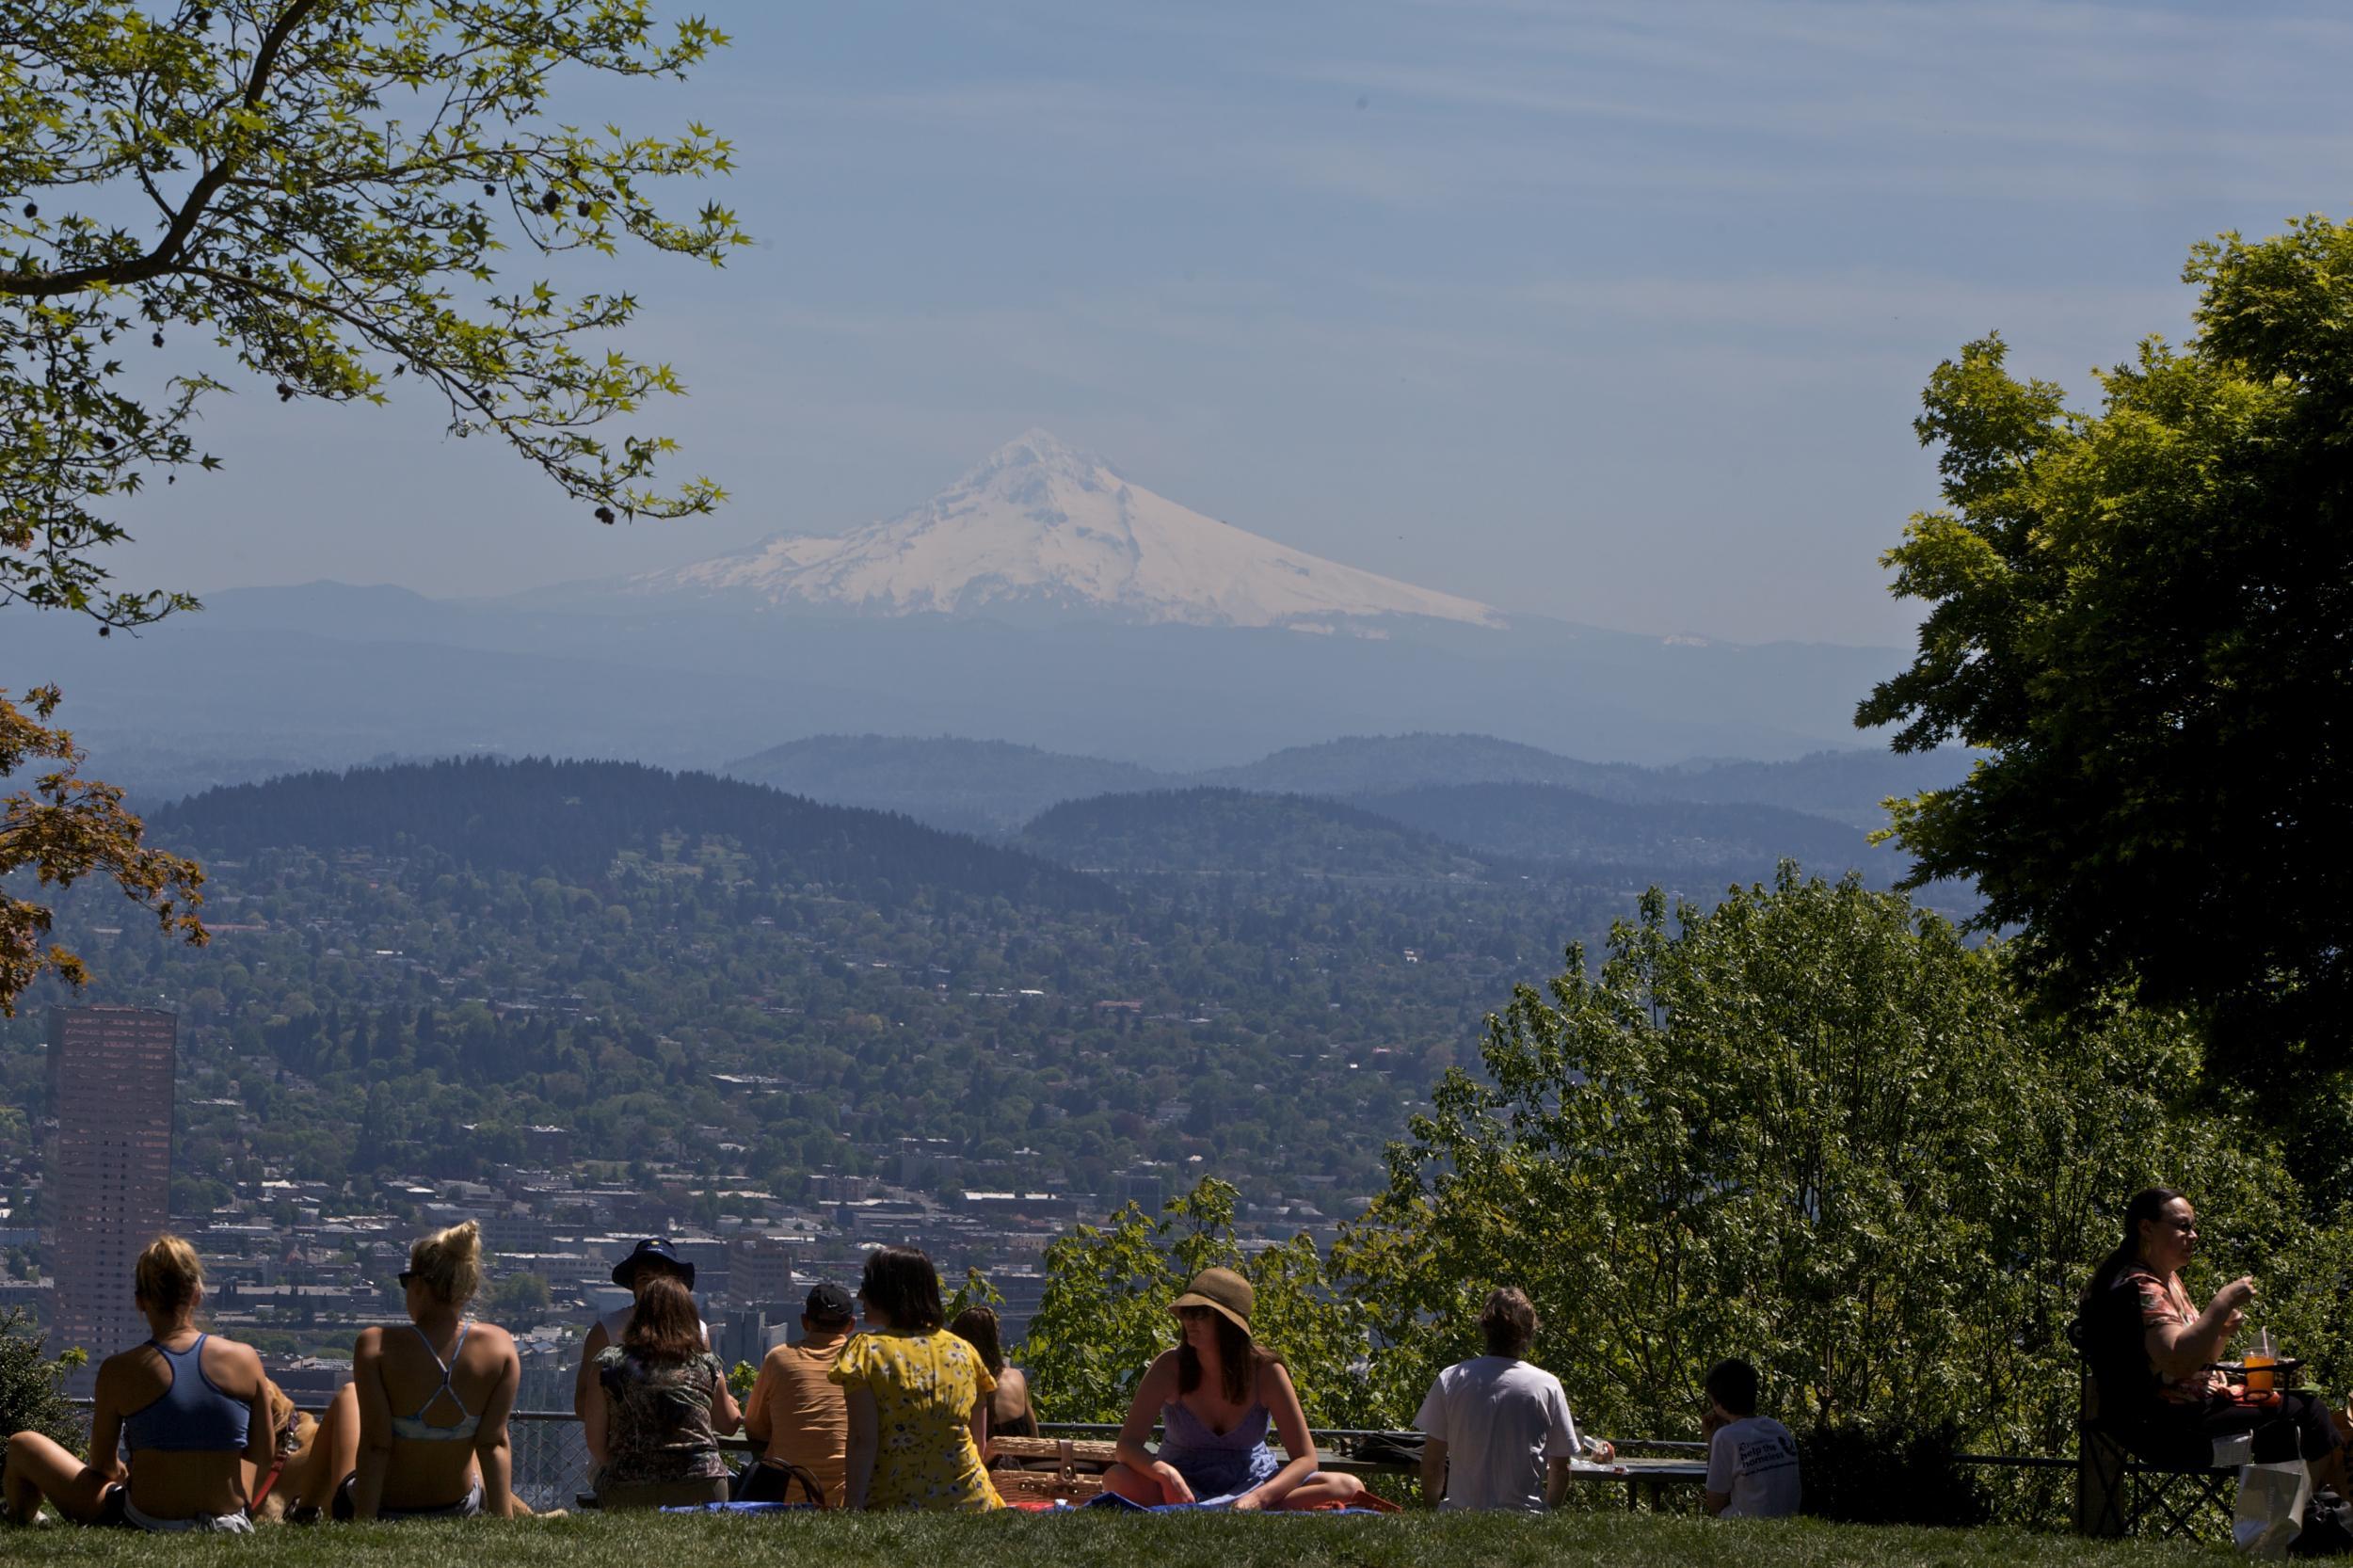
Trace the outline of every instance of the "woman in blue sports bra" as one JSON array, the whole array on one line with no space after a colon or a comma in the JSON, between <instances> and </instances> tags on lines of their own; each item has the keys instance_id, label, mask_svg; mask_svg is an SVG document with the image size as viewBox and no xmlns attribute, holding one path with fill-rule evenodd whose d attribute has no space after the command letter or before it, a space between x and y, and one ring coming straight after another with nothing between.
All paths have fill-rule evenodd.
<instances>
[{"instance_id":1,"label":"woman in blue sports bra","mask_svg":"<svg viewBox=\"0 0 2353 1568\"><path fill-rule=\"evenodd\" d=\"M177 1236L164 1235L145 1248L135 1266L135 1298L152 1333L146 1344L106 1358L98 1370L92 1414L90 1459L88 1464L38 1432L19 1432L7 1442L4 1508L9 1521L29 1525L45 1500L69 1520L165 1532L248 1530L246 1464L267 1468L273 1433L262 1361L251 1348L200 1332L192 1320L204 1294L201 1268L194 1249ZM131 1457L127 1470L117 1455L126 1444Z\"/></svg>"},{"instance_id":2,"label":"woman in blue sports bra","mask_svg":"<svg viewBox=\"0 0 2353 1568\"><path fill-rule=\"evenodd\" d=\"M513 1514L507 1421L520 1382L520 1363L512 1338L503 1328L466 1320L462 1312L485 1282L478 1225L469 1222L414 1242L408 1269L401 1272L409 1324L362 1330L355 1344L354 1373L360 1416L360 1450L355 1473L336 1490L332 1510L336 1518L390 1519Z\"/></svg>"}]
</instances>

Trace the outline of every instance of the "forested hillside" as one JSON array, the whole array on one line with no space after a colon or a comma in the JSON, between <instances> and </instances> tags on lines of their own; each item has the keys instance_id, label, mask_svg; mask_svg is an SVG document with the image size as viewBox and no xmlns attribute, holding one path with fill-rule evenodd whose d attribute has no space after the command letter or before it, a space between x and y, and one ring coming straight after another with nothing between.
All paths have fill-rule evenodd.
<instances>
[{"instance_id":1,"label":"forested hillside","mask_svg":"<svg viewBox=\"0 0 2353 1568\"><path fill-rule=\"evenodd\" d=\"M1109 871L1240 874L1257 877L1355 877L1477 879L1488 870L1479 859L1418 828L1342 803L1294 795L1251 794L1234 789L1202 789L1101 796L1060 805L1032 822L1017 840L1025 847L1074 866Z\"/></svg>"},{"instance_id":2,"label":"forested hillside","mask_svg":"<svg viewBox=\"0 0 2353 1568\"><path fill-rule=\"evenodd\" d=\"M1855 867L1883 885L1900 869L1897 856L1871 847L1863 832L1820 817L1768 806L1615 801L1542 783L1439 785L1357 797L1356 806L1490 856L1519 861L1631 868L1671 879L1701 872L1744 882L1765 879L1781 857L1799 860L1810 872L1834 877Z\"/></svg>"},{"instance_id":3,"label":"forested hillside","mask_svg":"<svg viewBox=\"0 0 2353 1568\"><path fill-rule=\"evenodd\" d=\"M1566 877L1534 883L1260 875L1096 879L874 812L827 810L752 787L627 766L480 762L318 776L201 796L154 821L156 840L206 856L210 947L168 946L109 894L77 886L59 902L58 936L91 960L86 1000L176 1004L183 1012L179 1203L201 1209L224 1173L266 1165L294 1177L389 1184L414 1176L468 1176L532 1155L532 1128L558 1127L603 1176L683 1189L725 1208L739 1189L797 1193L812 1171L904 1175L903 1140L938 1140L921 1180L1097 1190L1142 1159L1226 1175L1251 1192L1370 1192L1384 1145L1438 1071L1475 1053L1485 1014L1514 982L1551 973L1565 942L1595 936L1630 904L1625 889ZM28 1161L43 1102L42 1004L74 999L46 982L0 1030L0 1098L26 1112L0 1121L0 1167ZM1437 866L1456 854L1383 822L1372 834Z\"/></svg>"},{"instance_id":4,"label":"forested hillside","mask_svg":"<svg viewBox=\"0 0 2353 1568\"><path fill-rule=\"evenodd\" d=\"M933 825L1007 837L1056 804L1100 795L1209 787L1345 799L1419 789L1473 784L1548 785L1609 801L1775 806L1865 828L1884 825L1883 799L1957 783L1968 773L1969 754L1950 749L1913 755L1868 749L1826 751L1787 761L1707 760L1669 767L1585 761L1529 745L1477 734L1414 734L1353 737L1280 750L1247 764L1191 773L1156 771L1124 761L954 737L823 736L789 743L728 764L726 774L827 801L903 811ZM1780 854L1804 854L1795 842Z\"/></svg>"},{"instance_id":5,"label":"forested hillside","mask_svg":"<svg viewBox=\"0 0 2353 1568\"><path fill-rule=\"evenodd\" d=\"M726 764L726 775L821 799L902 811L929 823L965 832L1008 835L1057 802L1110 792L1167 787L1169 777L1132 763L1062 754L1000 741L863 735L813 737L782 744Z\"/></svg>"},{"instance_id":6,"label":"forested hillside","mask_svg":"<svg viewBox=\"0 0 2353 1568\"><path fill-rule=\"evenodd\" d=\"M272 847L394 856L427 847L473 871L583 879L604 876L617 857L639 862L693 861L704 842L724 841L734 878L761 886L815 885L893 904L928 887L1055 906L1103 906L1117 902L1109 888L1032 858L882 812L825 805L735 780L614 761L467 760L297 776L207 792L152 814L156 836L211 854L242 856Z\"/></svg>"}]
</instances>

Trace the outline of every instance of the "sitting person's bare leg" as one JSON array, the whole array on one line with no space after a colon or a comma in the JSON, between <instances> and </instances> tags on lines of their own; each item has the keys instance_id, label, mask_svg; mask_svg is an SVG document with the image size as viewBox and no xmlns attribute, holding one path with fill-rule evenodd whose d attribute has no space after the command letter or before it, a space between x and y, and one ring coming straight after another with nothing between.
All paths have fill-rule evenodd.
<instances>
[{"instance_id":1,"label":"sitting person's bare leg","mask_svg":"<svg viewBox=\"0 0 2353 1568\"><path fill-rule=\"evenodd\" d=\"M1166 1501L1162 1486L1157 1477L1137 1472L1124 1464L1113 1463L1105 1472L1102 1479L1105 1490L1134 1502L1149 1507L1160 1506Z\"/></svg>"},{"instance_id":2,"label":"sitting person's bare leg","mask_svg":"<svg viewBox=\"0 0 2353 1568\"><path fill-rule=\"evenodd\" d=\"M13 1524L32 1524L44 1498L68 1518L85 1524L100 1517L109 1480L76 1455L40 1432L27 1431L15 1433L7 1441L4 1478L6 1517Z\"/></svg>"},{"instance_id":3,"label":"sitting person's bare leg","mask_svg":"<svg viewBox=\"0 0 2353 1568\"><path fill-rule=\"evenodd\" d=\"M356 1384L345 1383L330 1400L299 1473L287 1476L281 1484L292 1483L295 1488L288 1506L326 1511L343 1480L356 1471L360 1442L360 1423Z\"/></svg>"},{"instance_id":4,"label":"sitting person's bare leg","mask_svg":"<svg viewBox=\"0 0 2353 1568\"><path fill-rule=\"evenodd\" d=\"M1285 1496L1281 1506L1288 1511L1335 1506L1349 1506L1365 1492L1364 1484L1357 1477L1345 1473L1317 1472Z\"/></svg>"}]
</instances>

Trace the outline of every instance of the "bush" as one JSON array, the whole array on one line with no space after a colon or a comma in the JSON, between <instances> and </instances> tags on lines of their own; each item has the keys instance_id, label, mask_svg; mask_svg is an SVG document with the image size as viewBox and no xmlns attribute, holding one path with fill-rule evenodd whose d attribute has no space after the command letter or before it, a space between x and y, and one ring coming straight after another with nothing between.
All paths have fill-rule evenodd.
<instances>
[{"instance_id":1,"label":"bush","mask_svg":"<svg viewBox=\"0 0 2353 1568\"><path fill-rule=\"evenodd\" d=\"M1799 1435L1804 1513L1845 1523L1967 1527L1984 1524L1991 1514L1988 1501L1975 1476L1954 1460L1960 1449L1958 1427L1950 1420L1929 1430L1848 1423L1817 1427Z\"/></svg>"},{"instance_id":2,"label":"bush","mask_svg":"<svg viewBox=\"0 0 2353 1568\"><path fill-rule=\"evenodd\" d=\"M9 1309L0 1316L0 1435L26 1430L40 1432L78 1451L86 1437L80 1414L67 1400L61 1387L65 1371L84 1361L81 1352L72 1351L55 1360L42 1357L43 1339L21 1309Z\"/></svg>"}]
</instances>

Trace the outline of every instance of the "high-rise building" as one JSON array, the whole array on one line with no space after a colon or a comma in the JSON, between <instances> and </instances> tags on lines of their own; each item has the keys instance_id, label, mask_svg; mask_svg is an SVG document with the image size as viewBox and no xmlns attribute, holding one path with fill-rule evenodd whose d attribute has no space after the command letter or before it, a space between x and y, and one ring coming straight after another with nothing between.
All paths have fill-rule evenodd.
<instances>
[{"instance_id":1,"label":"high-rise building","mask_svg":"<svg viewBox=\"0 0 2353 1568\"><path fill-rule=\"evenodd\" d=\"M49 1017L48 1080L56 1137L47 1185L55 1231L48 1254L56 1289L50 1347L81 1346L95 1360L145 1339L148 1328L133 1302L133 1269L139 1252L168 1224L177 1015L169 1011L119 1006L52 1007Z\"/></svg>"}]
</instances>

